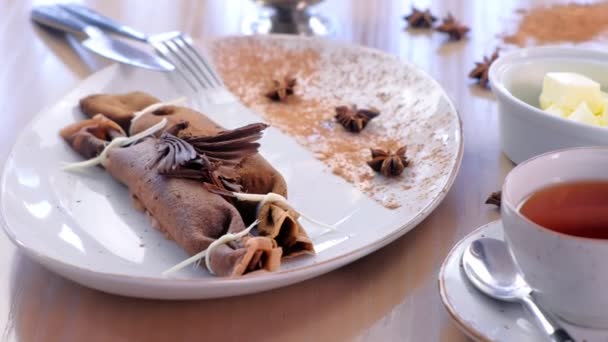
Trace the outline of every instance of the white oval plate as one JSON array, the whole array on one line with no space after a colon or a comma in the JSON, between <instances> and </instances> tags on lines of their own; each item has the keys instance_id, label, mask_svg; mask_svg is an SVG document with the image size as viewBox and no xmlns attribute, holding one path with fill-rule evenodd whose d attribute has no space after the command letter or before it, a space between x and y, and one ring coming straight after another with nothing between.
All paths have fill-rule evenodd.
<instances>
[{"instance_id":1,"label":"white oval plate","mask_svg":"<svg viewBox=\"0 0 608 342\"><path fill-rule=\"evenodd\" d=\"M78 99L93 93L141 90L166 100L185 94L182 82L175 76L114 65L93 74L57 103L39 114L22 132L8 158L2 179L1 210L7 235L25 253L48 268L83 285L111 293L145 298L184 299L221 297L257 292L287 285L317 276L353 261L382 247L412 229L441 202L453 182L462 158L462 129L459 117L450 101L437 83L419 69L396 58L373 50L316 39L277 37L261 37L255 39L273 39L289 48L304 45L314 49L361 55L373 55L386 67L412 76L403 79L400 96L413 96L417 101L407 102L402 110L404 121L409 123L408 116L424 114L441 125L425 125L415 128L423 131L414 136L438 138L425 142L429 148L440 148L450 157L438 166L427 159L413 157L413 169L420 174L430 173L437 174L432 183L418 184L402 194L407 200L401 208L390 211L359 191L351 184L336 176L310 153L291 138L272 128L263 137L261 153L286 177L292 203L301 211L322 221L339 224L338 231L328 233L315 226L305 225L313 240L317 254L285 261L278 272L270 273L258 272L236 279L211 277L202 267L182 269L171 278L163 278L160 273L188 256L185 252L151 227L145 216L132 208L126 188L114 180L99 167L79 173L67 173L60 170L61 162L81 159L58 137L58 131L66 125L84 118L77 108ZM249 110L214 104L202 96L191 102L190 106L197 107L224 126L232 127L261 119Z\"/></svg>"},{"instance_id":2,"label":"white oval plate","mask_svg":"<svg viewBox=\"0 0 608 342\"><path fill-rule=\"evenodd\" d=\"M542 342L548 340L535 325L531 316L517 303L505 303L490 298L481 293L469 283L462 269L461 256L465 249L476 239L483 237L493 238L503 240L503 229L501 220L497 220L478 228L455 245L444 261L439 274L439 283L441 298L444 305L461 330L476 341L499 341ZM598 342L608 342L608 331L583 328L560 321L562 325L577 341Z\"/></svg>"}]
</instances>

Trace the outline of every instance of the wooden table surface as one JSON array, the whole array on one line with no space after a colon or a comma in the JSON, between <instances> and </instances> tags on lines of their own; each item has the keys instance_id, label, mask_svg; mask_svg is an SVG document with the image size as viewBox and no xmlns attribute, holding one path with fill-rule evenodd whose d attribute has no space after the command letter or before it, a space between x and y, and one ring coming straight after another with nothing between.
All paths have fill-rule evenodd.
<instances>
[{"instance_id":1,"label":"wooden table surface","mask_svg":"<svg viewBox=\"0 0 608 342\"><path fill-rule=\"evenodd\" d=\"M430 7L435 14L443 15L449 11L472 27L470 38L461 42L446 43L444 35L406 31L401 17L410 10L409 0L328 0L317 9L330 16L337 28L335 38L379 49L413 62L430 73L446 89L462 116L465 130L465 153L460 173L446 199L419 227L383 249L347 266L320 277L282 289L235 298L198 301L155 301L119 297L88 289L50 273L18 252L4 235L0 233L0 333L3 339L25 341L136 341L140 340L313 341L466 341L441 304L437 283L438 269L449 250L458 240L477 227L498 218L498 212L482 204L488 193L498 188L512 164L503 156L498 145L496 103L491 93L474 85L466 76L476 60L492 52L498 42L496 36L512 21L514 10L529 1L446 0L433 2ZM40 110L52 104L84 78L109 64L103 60L70 46L63 37L35 27L29 20L29 8L46 1L1 0L0 9L0 167L21 128ZM98 0L85 2L101 12L151 33L179 29L201 39L240 32L242 19L258 8L249 0L166 0L142 1ZM428 1L415 1L417 6L429 6Z\"/></svg>"}]
</instances>

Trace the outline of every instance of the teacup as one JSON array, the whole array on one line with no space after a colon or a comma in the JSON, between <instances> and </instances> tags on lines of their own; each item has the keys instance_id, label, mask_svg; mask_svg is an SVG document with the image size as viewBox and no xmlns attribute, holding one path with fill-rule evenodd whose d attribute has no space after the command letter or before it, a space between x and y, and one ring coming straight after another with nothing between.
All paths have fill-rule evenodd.
<instances>
[{"instance_id":1,"label":"teacup","mask_svg":"<svg viewBox=\"0 0 608 342\"><path fill-rule=\"evenodd\" d=\"M501 211L505 237L512 254L528 282L535 291L534 296L544 307L564 320L581 326L593 328L608 328L608 240L582 237L560 233L538 225L519 213L519 207L530 195L543 188L560 182L595 181L608 181L608 147L581 147L550 152L530 159L518 165L507 176L503 186Z\"/></svg>"}]
</instances>

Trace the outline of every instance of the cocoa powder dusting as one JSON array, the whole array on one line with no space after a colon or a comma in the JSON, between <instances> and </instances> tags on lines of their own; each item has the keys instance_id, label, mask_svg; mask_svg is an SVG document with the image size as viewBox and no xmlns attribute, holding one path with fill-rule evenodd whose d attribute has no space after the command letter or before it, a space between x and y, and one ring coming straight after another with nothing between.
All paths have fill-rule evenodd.
<instances>
[{"instance_id":1,"label":"cocoa powder dusting","mask_svg":"<svg viewBox=\"0 0 608 342\"><path fill-rule=\"evenodd\" d=\"M542 7L519 11L518 12L522 17L516 32L510 35L503 36L503 40L507 43L520 46L539 45L549 43L567 42L580 43L590 41L598 38L604 35L608 34L608 3L587 4L577 4L557 5L549 7Z\"/></svg>"},{"instance_id":2,"label":"cocoa powder dusting","mask_svg":"<svg viewBox=\"0 0 608 342\"><path fill-rule=\"evenodd\" d=\"M403 195L410 202L419 192L413 192L409 198L406 192L429 178L437 180L447 176L448 165L453 162L454 152L445 146L454 144L447 137L453 128L447 128L445 135L437 135L435 129L429 129L428 125L441 126L449 113L435 113L438 103L426 103L418 99L429 92L429 84L422 83L405 93L403 83L413 82L416 86L419 75L406 72L395 74L396 65L402 65L397 59L392 60L384 55L371 53L361 56L360 50L345 52L339 49L319 49L317 45L297 44L288 40L245 38L221 39L210 47L214 61L228 88L246 105L263 116L268 123L291 136L327 165L332 173L351 183L387 208L394 209L404 204ZM408 145L407 157L412 159L414 167L407 168L401 176L394 179L384 179L367 166L370 146L394 151L404 145ZM378 108L382 114L370 122L365 129L358 133L347 132L334 118L336 107L345 104L357 105L362 108ZM264 96L269 80L285 78L286 74L297 79L294 95L287 98L285 102L273 102ZM414 173L414 169L423 157L426 161L420 164L426 171Z\"/></svg>"}]
</instances>

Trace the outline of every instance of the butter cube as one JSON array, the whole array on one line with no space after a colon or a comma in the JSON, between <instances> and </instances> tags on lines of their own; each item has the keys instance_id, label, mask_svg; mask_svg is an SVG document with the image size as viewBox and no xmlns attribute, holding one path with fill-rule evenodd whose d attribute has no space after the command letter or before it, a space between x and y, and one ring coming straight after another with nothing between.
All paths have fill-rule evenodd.
<instances>
[{"instance_id":1,"label":"butter cube","mask_svg":"<svg viewBox=\"0 0 608 342\"><path fill-rule=\"evenodd\" d=\"M552 106L556 106L557 107L543 92L540 96L539 99L541 109L546 110L550 107Z\"/></svg>"},{"instance_id":2,"label":"butter cube","mask_svg":"<svg viewBox=\"0 0 608 342\"><path fill-rule=\"evenodd\" d=\"M544 109L544 111L552 115L563 117L566 117L571 113L564 110L556 105L551 105Z\"/></svg>"},{"instance_id":3,"label":"butter cube","mask_svg":"<svg viewBox=\"0 0 608 342\"><path fill-rule=\"evenodd\" d=\"M544 78L542 92L539 99L540 100L541 108L545 109L552 105L556 105L566 111L572 111L576 109L581 102L586 102L588 107L592 113L601 114L604 108L604 103L600 89L600 84L580 74L567 72L552 72L546 74Z\"/></svg>"},{"instance_id":4,"label":"butter cube","mask_svg":"<svg viewBox=\"0 0 608 342\"><path fill-rule=\"evenodd\" d=\"M602 114L598 117L600 126L607 127L608 125L608 94L602 92L602 95L606 94L605 98L604 99L604 110Z\"/></svg>"},{"instance_id":5,"label":"butter cube","mask_svg":"<svg viewBox=\"0 0 608 342\"><path fill-rule=\"evenodd\" d=\"M598 117L599 125L600 126L604 127L608 127L608 116L606 112L603 113L603 114Z\"/></svg>"},{"instance_id":6,"label":"butter cube","mask_svg":"<svg viewBox=\"0 0 608 342\"><path fill-rule=\"evenodd\" d=\"M592 125L600 126L600 121L599 117L593 114L586 102L582 102L568 117L568 119L575 121Z\"/></svg>"}]
</instances>

